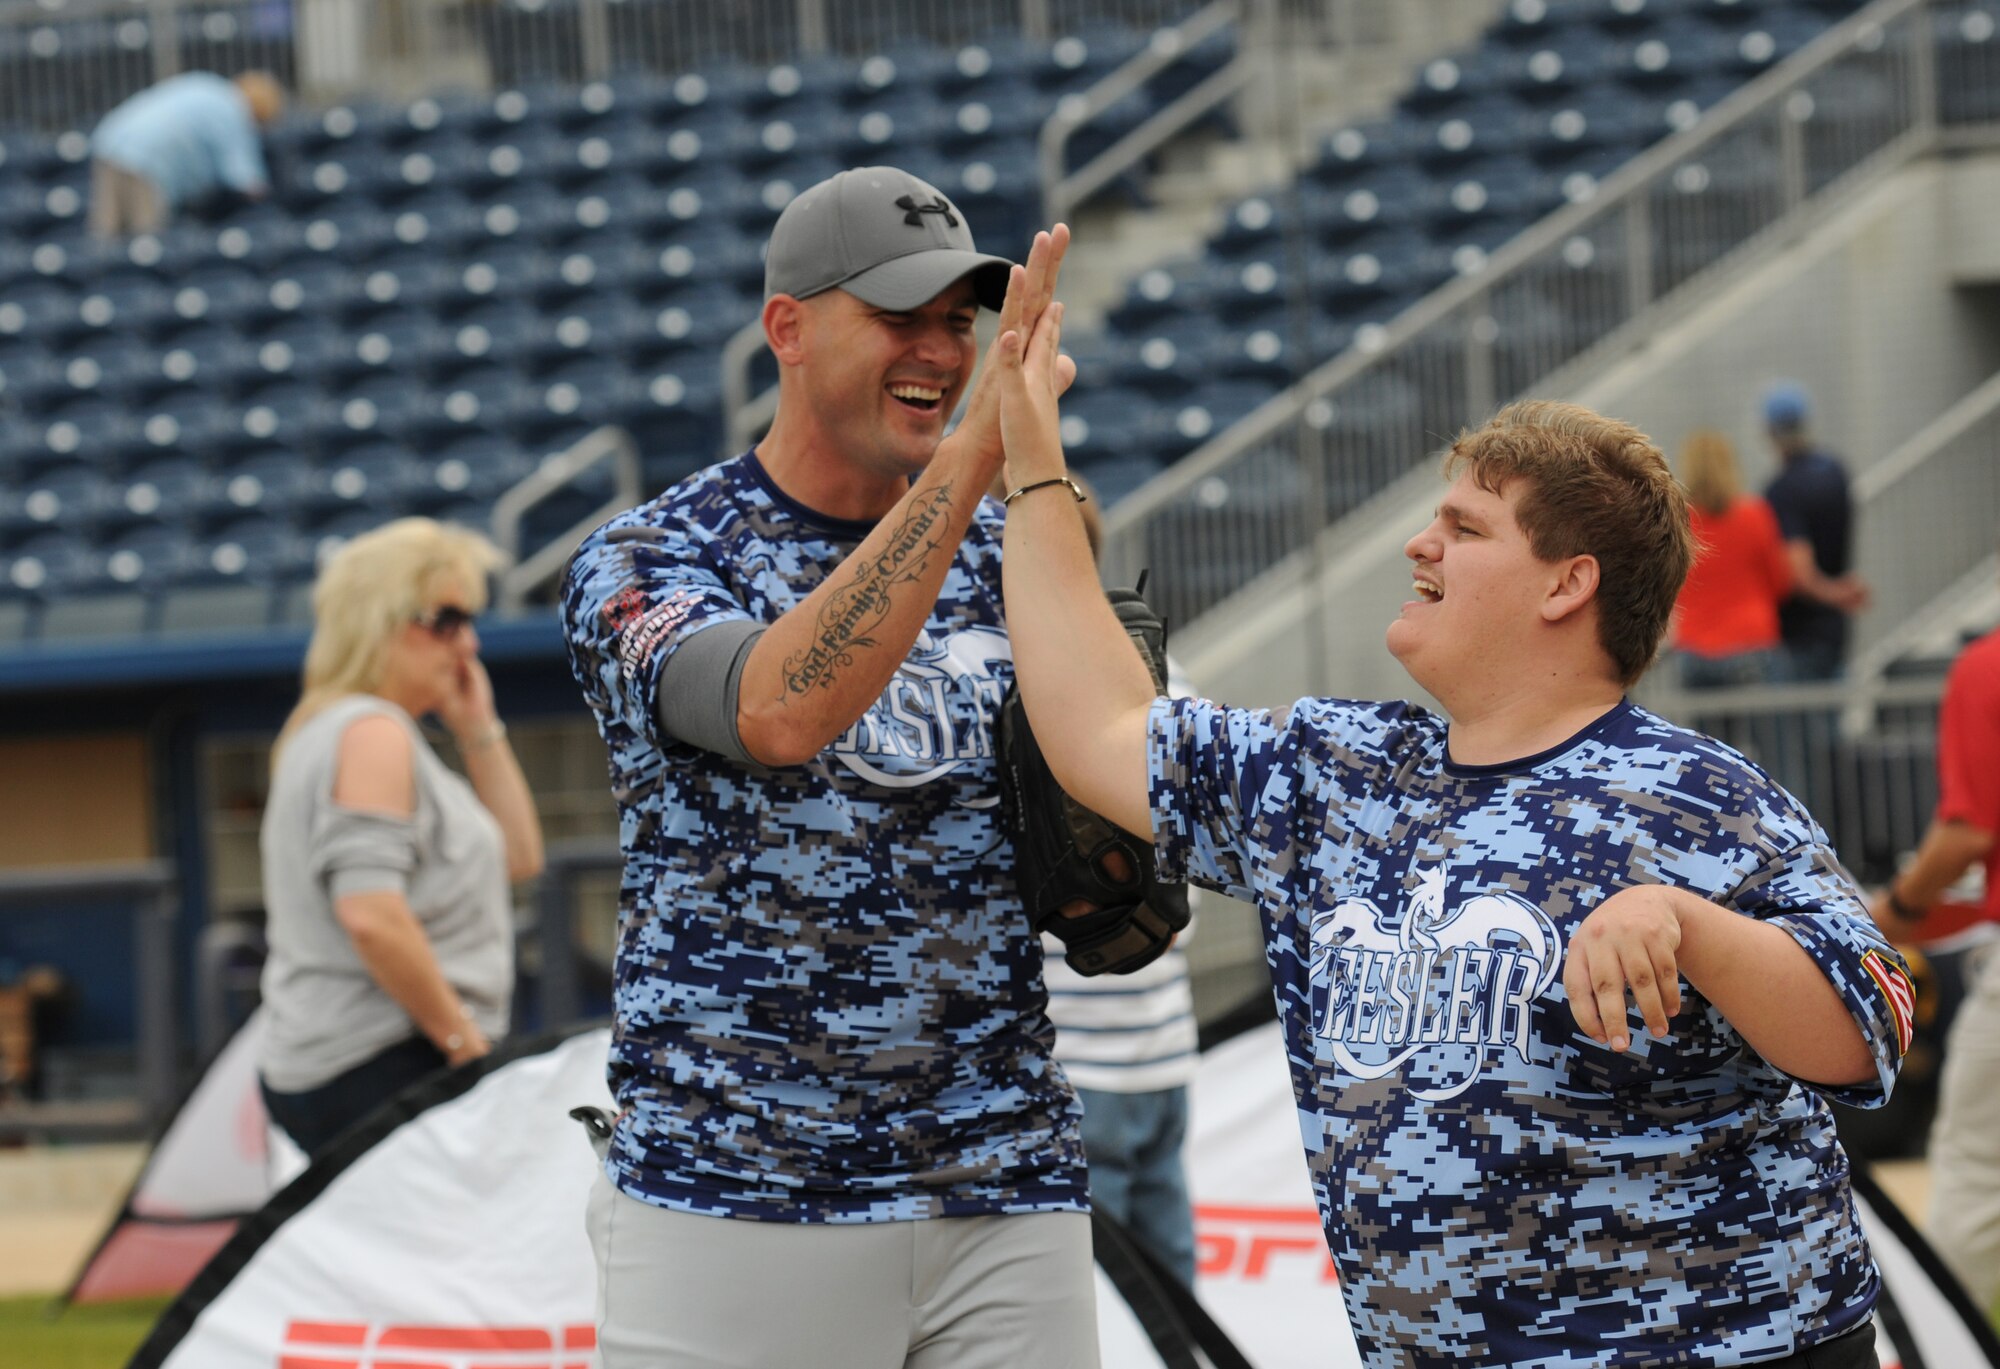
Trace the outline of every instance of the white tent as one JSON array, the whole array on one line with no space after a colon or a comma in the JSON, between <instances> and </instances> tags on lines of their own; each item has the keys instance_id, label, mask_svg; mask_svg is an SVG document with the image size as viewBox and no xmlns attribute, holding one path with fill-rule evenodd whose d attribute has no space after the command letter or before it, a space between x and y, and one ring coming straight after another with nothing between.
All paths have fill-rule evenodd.
<instances>
[{"instance_id":1,"label":"white tent","mask_svg":"<svg viewBox=\"0 0 2000 1369\"><path fill-rule=\"evenodd\" d=\"M132 1363L135 1369L267 1369L274 1363L312 1364L315 1369L530 1369L591 1369L594 1268L581 1218L596 1159L571 1108L612 1106L603 1081L608 1032L601 1029L525 1046L425 1082L385 1107L252 1215L168 1310ZM1097 1219L1100 1322L1104 1369L1308 1369L1360 1369L1306 1179L1277 1026L1266 1023L1206 1051L1194 1091L1189 1160L1198 1227L1197 1300L1172 1287L1109 1219ZM2000 1369L2000 1345L1915 1231L1862 1177L1863 1216L1886 1279L1879 1317L1885 1369Z\"/></svg>"}]
</instances>

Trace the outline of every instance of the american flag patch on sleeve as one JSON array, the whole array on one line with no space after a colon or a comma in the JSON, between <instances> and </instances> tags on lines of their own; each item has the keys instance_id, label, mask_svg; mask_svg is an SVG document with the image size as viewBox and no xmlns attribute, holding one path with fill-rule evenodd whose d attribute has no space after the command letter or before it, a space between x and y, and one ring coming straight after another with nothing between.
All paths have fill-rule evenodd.
<instances>
[{"instance_id":1,"label":"american flag patch on sleeve","mask_svg":"<svg viewBox=\"0 0 2000 1369\"><path fill-rule=\"evenodd\" d=\"M1914 1028L1914 989L1908 974L1899 964L1875 950L1870 950L1863 955L1862 964L1883 994L1895 1024L1899 1058L1907 1052L1913 1042Z\"/></svg>"}]
</instances>

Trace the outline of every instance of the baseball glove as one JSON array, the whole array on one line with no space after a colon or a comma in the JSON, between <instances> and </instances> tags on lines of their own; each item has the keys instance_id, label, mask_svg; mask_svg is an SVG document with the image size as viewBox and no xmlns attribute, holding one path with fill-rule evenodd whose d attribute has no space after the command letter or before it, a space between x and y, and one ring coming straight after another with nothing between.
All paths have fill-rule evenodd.
<instances>
[{"instance_id":1,"label":"baseball glove","mask_svg":"<svg viewBox=\"0 0 2000 1369\"><path fill-rule=\"evenodd\" d=\"M1186 885L1158 882L1151 841L1130 834L1071 798L1055 781L1031 729L1017 689L1010 689L1000 711L999 732L1003 802L1015 843L1019 889L1035 932L1049 931L1065 943L1065 961L1081 975L1130 973L1159 957L1190 919ZM1165 624L1135 589L1111 589L1108 594L1120 620L1137 645L1161 694L1166 692ZM1094 911L1071 917L1060 910L1077 899L1097 906Z\"/></svg>"}]
</instances>

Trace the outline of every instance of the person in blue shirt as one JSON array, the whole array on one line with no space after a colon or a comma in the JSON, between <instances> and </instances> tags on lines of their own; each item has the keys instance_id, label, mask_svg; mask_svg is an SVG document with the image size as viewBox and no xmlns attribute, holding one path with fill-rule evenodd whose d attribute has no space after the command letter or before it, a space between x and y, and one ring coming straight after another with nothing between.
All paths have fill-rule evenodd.
<instances>
[{"instance_id":1,"label":"person in blue shirt","mask_svg":"<svg viewBox=\"0 0 2000 1369\"><path fill-rule=\"evenodd\" d=\"M1851 616L1866 607L1870 597L1867 585L1852 570L1853 507L1847 475L1839 460L1816 445L1809 436L1809 398L1803 387L1787 380L1773 385L1764 396L1763 411L1767 433L1781 465L1764 492L1785 539L1793 573L1793 592L1780 607L1780 629L1790 679L1809 682L1837 679L1844 670Z\"/></svg>"},{"instance_id":2,"label":"person in blue shirt","mask_svg":"<svg viewBox=\"0 0 2000 1369\"><path fill-rule=\"evenodd\" d=\"M171 77L132 96L103 116L92 137L93 169L90 232L99 240L160 230L180 211L229 192L253 200L268 194L269 178L259 134L285 108L282 87L269 73L249 70L231 80L198 70Z\"/></svg>"},{"instance_id":3,"label":"person in blue shirt","mask_svg":"<svg viewBox=\"0 0 2000 1369\"><path fill-rule=\"evenodd\" d=\"M977 252L960 211L926 182L889 167L844 171L800 194L777 220L768 250L764 331L781 370L772 430L750 452L705 469L587 536L564 575L562 613L572 667L606 741L624 851L609 1082L620 1108L586 1218L599 1266L599 1342L606 1369L830 1364L920 1369L1096 1365L1095 1287L1078 1103L1052 1056L1040 948L1018 894L1000 805L994 719L1013 676L1000 593L1000 504L983 496L1001 466L997 387L987 371L973 384L978 309L997 306L1008 328L1036 319L1051 294L1067 235L1040 235L1013 290L1006 260Z\"/></svg>"},{"instance_id":4,"label":"person in blue shirt","mask_svg":"<svg viewBox=\"0 0 2000 1369\"><path fill-rule=\"evenodd\" d=\"M1016 496L1005 529L1004 585L1020 688L1057 779L1081 801L1155 842L1162 871L1254 902L1261 914L1310 1175L1359 1352L1370 1369L1768 1364L1833 1369L1876 1365L1870 1310L1880 1287L1824 1098L1879 1104L1910 1041L1910 979L1808 813L1738 753L1636 708L1624 695L1655 655L1693 552L1684 497L1657 448L1635 429L1569 404L1518 402L1452 444L1437 514L1407 542L1414 588L1386 634L1391 652L1443 707L1308 698L1281 712L1154 697L1146 674L1098 591L1080 521L1062 488L1055 360L1060 307L1034 332L999 339L1007 474Z\"/></svg>"}]
</instances>

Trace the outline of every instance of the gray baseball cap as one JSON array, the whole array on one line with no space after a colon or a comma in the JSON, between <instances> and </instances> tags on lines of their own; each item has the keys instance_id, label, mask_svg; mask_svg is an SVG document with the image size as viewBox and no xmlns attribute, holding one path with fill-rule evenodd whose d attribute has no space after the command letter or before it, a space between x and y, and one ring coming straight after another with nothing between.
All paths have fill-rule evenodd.
<instances>
[{"instance_id":1,"label":"gray baseball cap","mask_svg":"<svg viewBox=\"0 0 2000 1369\"><path fill-rule=\"evenodd\" d=\"M970 273L980 304L997 311L1005 297L1010 261L977 251L964 217L935 187L908 173L884 166L845 170L803 191L783 210L772 231L766 257L766 298L780 293L803 299L837 287L878 308L901 311L918 307Z\"/></svg>"}]
</instances>

